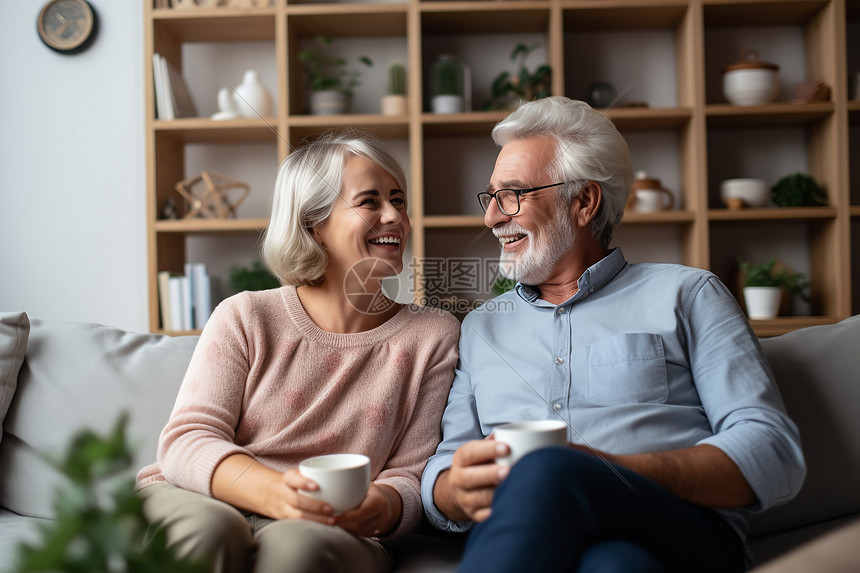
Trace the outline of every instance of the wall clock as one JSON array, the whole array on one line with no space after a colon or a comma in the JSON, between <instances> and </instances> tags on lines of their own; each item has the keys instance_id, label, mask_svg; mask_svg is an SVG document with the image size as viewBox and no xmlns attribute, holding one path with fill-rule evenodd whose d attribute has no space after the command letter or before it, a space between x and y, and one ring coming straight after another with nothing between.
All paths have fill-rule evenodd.
<instances>
[{"instance_id":1,"label":"wall clock","mask_svg":"<svg viewBox=\"0 0 860 573\"><path fill-rule=\"evenodd\" d=\"M50 0L43 7L38 18L37 27L40 38L50 48L58 53L67 54L79 53L91 44L97 30L97 18L95 10L86 0Z\"/></svg>"}]
</instances>

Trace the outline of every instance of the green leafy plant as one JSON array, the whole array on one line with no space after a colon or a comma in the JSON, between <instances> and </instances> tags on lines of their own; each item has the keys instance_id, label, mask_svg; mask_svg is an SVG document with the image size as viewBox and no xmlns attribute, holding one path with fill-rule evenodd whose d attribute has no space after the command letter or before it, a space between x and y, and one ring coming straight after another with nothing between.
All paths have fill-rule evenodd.
<instances>
[{"instance_id":1,"label":"green leafy plant","mask_svg":"<svg viewBox=\"0 0 860 573\"><path fill-rule=\"evenodd\" d=\"M310 89L315 92L329 90L339 91L350 97L353 95L353 89L359 85L360 71L347 69L347 62L345 58L333 56L330 52L332 41L330 37L319 35L315 38L317 46L299 51L298 59L302 64ZM369 67L373 65L372 60L366 56L360 56L359 61Z\"/></svg>"},{"instance_id":2,"label":"green leafy plant","mask_svg":"<svg viewBox=\"0 0 860 573\"><path fill-rule=\"evenodd\" d=\"M392 63L388 70L388 93L392 95L406 95L406 69L401 63Z\"/></svg>"},{"instance_id":3,"label":"green leafy plant","mask_svg":"<svg viewBox=\"0 0 860 573\"><path fill-rule=\"evenodd\" d=\"M271 289L281 287L280 283L258 259L249 266L234 265L230 269L229 281L232 292L237 293L245 291L254 291Z\"/></svg>"},{"instance_id":4,"label":"green leafy plant","mask_svg":"<svg viewBox=\"0 0 860 573\"><path fill-rule=\"evenodd\" d=\"M748 287L775 287L782 288L793 294L798 294L808 303L809 298L805 291L809 286L806 276L802 273L792 273L785 269L777 269L777 258L773 257L764 263L756 264L741 259L737 261L744 278L744 285Z\"/></svg>"},{"instance_id":5,"label":"green leafy plant","mask_svg":"<svg viewBox=\"0 0 860 573\"><path fill-rule=\"evenodd\" d=\"M529 45L520 43L516 45L510 56L511 61L515 62L517 70L515 76L507 71L500 73L494 80L491 87L491 98L484 106L484 110L498 110L507 109L518 100L528 101L548 97L551 89L551 68L547 65L541 65L531 72L526 65L526 61L530 55L541 44L536 43Z\"/></svg>"},{"instance_id":6,"label":"green leafy plant","mask_svg":"<svg viewBox=\"0 0 860 573\"><path fill-rule=\"evenodd\" d=\"M168 547L163 529L158 529L146 543L148 525L142 513L142 501L133 491L133 479L127 473L134 460L126 436L127 415L123 414L108 437L101 437L88 430L81 431L73 437L63 458L59 460L45 459L68 478L70 485L57 493L54 505L56 520L40 526L41 540L37 543L21 543L17 549L14 573L48 572L89 573L157 573L168 571L175 573L202 573L208 570L204 564L181 559Z\"/></svg>"},{"instance_id":7,"label":"green leafy plant","mask_svg":"<svg viewBox=\"0 0 860 573\"><path fill-rule=\"evenodd\" d=\"M771 193L774 204L783 207L822 206L829 204L827 198L823 191L814 178L807 174L798 172L787 175L779 179L771 189Z\"/></svg>"},{"instance_id":8,"label":"green leafy plant","mask_svg":"<svg viewBox=\"0 0 860 573\"><path fill-rule=\"evenodd\" d=\"M516 280L503 277L499 276L493 284L491 288L496 295L500 295L514 288L517 282Z\"/></svg>"}]
</instances>

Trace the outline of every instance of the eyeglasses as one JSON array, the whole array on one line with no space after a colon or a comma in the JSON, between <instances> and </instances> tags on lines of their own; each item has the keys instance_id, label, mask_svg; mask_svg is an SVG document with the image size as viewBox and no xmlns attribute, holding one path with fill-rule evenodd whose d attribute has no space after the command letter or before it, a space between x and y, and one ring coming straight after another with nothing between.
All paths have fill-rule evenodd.
<instances>
[{"instance_id":1,"label":"eyeglasses","mask_svg":"<svg viewBox=\"0 0 860 573\"><path fill-rule=\"evenodd\" d=\"M568 182L560 182L552 184L536 187L524 189L500 189L492 193L486 191L478 193L477 197L482 208L485 214L492 199L495 198L497 206L502 213L506 215L511 216L518 214L520 207L520 196L531 192L558 186L563 185Z\"/></svg>"}]
</instances>

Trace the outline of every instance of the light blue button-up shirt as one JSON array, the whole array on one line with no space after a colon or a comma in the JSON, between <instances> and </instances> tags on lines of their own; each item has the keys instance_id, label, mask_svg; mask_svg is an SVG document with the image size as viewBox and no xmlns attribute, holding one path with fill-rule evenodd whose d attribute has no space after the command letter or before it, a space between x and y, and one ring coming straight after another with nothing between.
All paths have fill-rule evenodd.
<instances>
[{"instance_id":1,"label":"light blue button-up shirt","mask_svg":"<svg viewBox=\"0 0 860 573\"><path fill-rule=\"evenodd\" d=\"M618 248L579 277L577 294L558 306L543 301L538 290L521 284L469 314L462 324L459 363L442 422L443 440L425 468L422 481L422 497L429 520L440 529L462 532L472 524L449 521L435 506L432 493L437 476L451 466L454 451L468 441L486 438L498 424L543 419L562 419L569 425L568 441L618 455L677 449L707 443L721 449L736 463L759 500L753 507L719 511L743 537L751 513L790 500L799 490L806 472L797 428L787 416L772 375L755 336L731 293L713 273L680 265L627 263Z\"/></svg>"}]
</instances>

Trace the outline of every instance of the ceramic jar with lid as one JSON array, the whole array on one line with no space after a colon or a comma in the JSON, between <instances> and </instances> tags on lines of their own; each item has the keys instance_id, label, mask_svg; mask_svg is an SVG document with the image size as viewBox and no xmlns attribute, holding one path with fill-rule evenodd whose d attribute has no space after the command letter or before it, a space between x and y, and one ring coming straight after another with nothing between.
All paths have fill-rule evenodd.
<instances>
[{"instance_id":1,"label":"ceramic jar with lid","mask_svg":"<svg viewBox=\"0 0 860 573\"><path fill-rule=\"evenodd\" d=\"M779 92L778 65L760 60L757 50L744 50L740 60L725 67L723 77L723 93L730 103L740 106L748 106L761 105L773 101Z\"/></svg>"},{"instance_id":2,"label":"ceramic jar with lid","mask_svg":"<svg viewBox=\"0 0 860 573\"><path fill-rule=\"evenodd\" d=\"M669 190L664 188L658 178L650 177L648 173L644 171L638 171L635 175L633 183L632 192L626 206L636 212L644 213L648 213L672 209L674 206L674 196Z\"/></svg>"}]
</instances>

